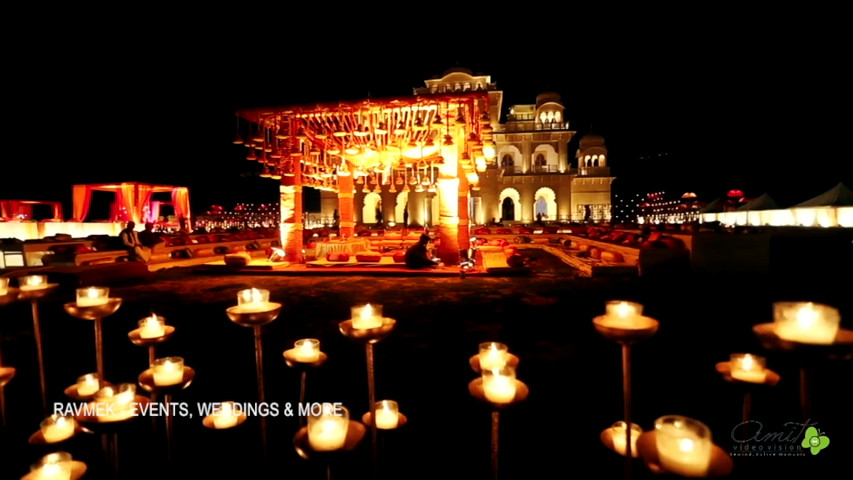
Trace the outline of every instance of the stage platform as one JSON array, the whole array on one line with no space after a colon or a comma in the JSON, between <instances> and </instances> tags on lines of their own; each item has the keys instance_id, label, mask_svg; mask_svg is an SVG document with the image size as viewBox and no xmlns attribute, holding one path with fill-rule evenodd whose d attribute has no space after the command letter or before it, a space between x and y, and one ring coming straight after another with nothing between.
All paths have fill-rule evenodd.
<instances>
[{"instance_id":1,"label":"stage platform","mask_svg":"<svg viewBox=\"0 0 853 480\"><path fill-rule=\"evenodd\" d=\"M334 262L323 262L315 261L304 264L291 264L287 262L274 262L264 259L255 259L249 265L243 266L226 265L224 261L217 261L195 266L193 271L198 273L213 274L234 274L288 276L325 276L334 275L357 276L446 277L457 277L463 275L463 269L457 266L425 269L410 269L392 264L365 264ZM530 269L526 267L512 268L488 268L478 267L464 269L465 277L488 276L509 276L526 275L530 273Z\"/></svg>"}]
</instances>

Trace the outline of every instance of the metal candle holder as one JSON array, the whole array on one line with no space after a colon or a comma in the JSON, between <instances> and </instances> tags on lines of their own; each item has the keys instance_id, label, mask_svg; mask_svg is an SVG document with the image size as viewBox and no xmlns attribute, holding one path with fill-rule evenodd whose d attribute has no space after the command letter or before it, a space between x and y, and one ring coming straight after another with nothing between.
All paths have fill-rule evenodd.
<instances>
[{"instance_id":1,"label":"metal candle holder","mask_svg":"<svg viewBox=\"0 0 853 480\"><path fill-rule=\"evenodd\" d=\"M162 394L166 405L171 405L172 399L172 395L185 389L190 386L195 376L195 369L184 365L182 379L178 384L164 386L156 385L154 381L154 370L150 368L144 371L139 375L138 380L139 385L146 391L152 393L152 396ZM171 408L167 408L164 417L166 429L167 443L167 456L169 465L173 465L174 456L173 447L174 444L173 439L174 424Z\"/></svg>"},{"instance_id":2,"label":"metal candle holder","mask_svg":"<svg viewBox=\"0 0 853 480\"><path fill-rule=\"evenodd\" d=\"M265 402L264 378L263 367L262 327L267 324L277 319L282 309L282 304L273 302L267 304L270 309L261 311L246 311L239 306L233 306L226 309L226 313L231 321L241 326L253 328L254 337L254 345L258 396L258 400L261 404ZM265 464L267 461L267 444L266 421L265 415L259 417L261 431L263 455Z\"/></svg>"},{"instance_id":3,"label":"metal candle holder","mask_svg":"<svg viewBox=\"0 0 853 480\"><path fill-rule=\"evenodd\" d=\"M363 439L366 433L365 425L356 421L350 420L347 427L346 439L343 446L339 450L325 451L316 451L311 446L308 437L308 430L306 426L299 429L293 438L293 444L298 455L305 460L317 460L326 465L327 476L327 480L332 480L332 472L331 465L344 454L356 449Z\"/></svg>"},{"instance_id":4,"label":"metal candle holder","mask_svg":"<svg viewBox=\"0 0 853 480\"><path fill-rule=\"evenodd\" d=\"M158 337L144 338L141 335L141 329L137 328L129 332L128 336L131 342L135 345L149 348L148 349L148 365L153 364L156 356L155 346L168 340L175 332L175 327L170 325L164 325L164 334Z\"/></svg>"},{"instance_id":5,"label":"metal candle holder","mask_svg":"<svg viewBox=\"0 0 853 480\"><path fill-rule=\"evenodd\" d=\"M648 469L654 473L659 474L669 473L662 467L656 443L656 433L653 429L640 435L637 441L637 451ZM717 445L713 443L710 464L705 477L723 477L728 475L732 472L734 465L733 461L730 455Z\"/></svg>"},{"instance_id":6,"label":"metal candle holder","mask_svg":"<svg viewBox=\"0 0 853 480\"><path fill-rule=\"evenodd\" d=\"M516 379L514 380L515 386L515 396L510 403L494 403L488 400L486 397L482 378L477 378L468 384L469 393L478 400L489 404L492 410L491 415L491 466L492 478L496 480L499 478L499 441L500 411L514 404L524 401L529 396L529 389L527 385Z\"/></svg>"},{"instance_id":7,"label":"metal candle holder","mask_svg":"<svg viewBox=\"0 0 853 480\"><path fill-rule=\"evenodd\" d=\"M64 307L67 313L75 318L94 321L96 356L97 372L99 376L99 387L103 387L105 377L104 370L103 347L102 319L113 314L118 310L122 303L122 298L109 298L106 304L91 306L78 306L76 302L65 303Z\"/></svg>"},{"instance_id":8,"label":"metal candle holder","mask_svg":"<svg viewBox=\"0 0 853 480\"><path fill-rule=\"evenodd\" d=\"M632 475L632 460L633 456L631 438L631 384L630 380L631 374L631 362L630 349L632 345L652 337L657 331L659 327L659 322L652 318L640 315L635 316L635 321L640 322L642 328L627 328L619 327L607 322L607 315L594 317L593 324L596 330L607 339L620 344L622 352L623 405L623 419L627 426L626 431L625 477L629 479Z\"/></svg>"},{"instance_id":9,"label":"metal candle holder","mask_svg":"<svg viewBox=\"0 0 853 480\"><path fill-rule=\"evenodd\" d=\"M375 378L373 345L383 339L390 335L396 326L396 320L392 318L382 317L380 326L373 328L355 328L351 319L340 322L339 327L340 332L346 337L354 341L364 343L367 367L369 406L371 416L375 416L375 406L376 402L375 387ZM373 463L374 469L378 469L378 430L375 425L371 425Z\"/></svg>"},{"instance_id":10,"label":"metal candle holder","mask_svg":"<svg viewBox=\"0 0 853 480\"><path fill-rule=\"evenodd\" d=\"M18 299L22 301L30 301L32 313L34 332L37 354L42 403L44 415L47 415L48 411L47 403L45 370L44 365L43 344L41 334L39 310L38 301L55 292L60 284L55 283L51 283L32 290L19 290Z\"/></svg>"}]
</instances>

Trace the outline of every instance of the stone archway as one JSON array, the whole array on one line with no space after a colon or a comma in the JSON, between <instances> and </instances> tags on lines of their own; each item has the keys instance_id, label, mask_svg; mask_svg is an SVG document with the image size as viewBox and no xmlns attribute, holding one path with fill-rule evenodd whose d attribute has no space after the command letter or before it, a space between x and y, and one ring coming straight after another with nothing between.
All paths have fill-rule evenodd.
<instances>
[{"instance_id":1,"label":"stone archway","mask_svg":"<svg viewBox=\"0 0 853 480\"><path fill-rule=\"evenodd\" d=\"M411 212L407 212L409 197L409 192L401 192L396 196L395 211L395 222L407 226Z\"/></svg>"},{"instance_id":2,"label":"stone archway","mask_svg":"<svg viewBox=\"0 0 853 480\"><path fill-rule=\"evenodd\" d=\"M381 208L381 196L374 192L364 194L361 223L364 224L373 224L377 222L376 213L378 207Z\"/></svg>"},{"instance_id":3,"label":"stone archway","mask_svg":"<svg viewBox=\"0 0 853 480\"><path fill-rule=\"evenodd\" d=\"M501 209L502 220L521 220L521 204L519 192L513 188L506 188L499 194L499 201ZM509 208L510 204L505 201L507 200L511 201L512 211L511 209L512 218L507 218L504 214L504 208L507 209L506 215L510 213Z\"/></svg>"},{"instance_id":4,"label":"stone archway","mask_svg":"<svg viewBox=\"0 0 853 480\"><path fill-rule=\"evenodd\" d=\"M536 215L542 211L543 220L553 221L557 220L557 213L556 194L550 187L542 187L537 190L534 196L534 218L538 218Z\"/></svg>"}]
</instances>

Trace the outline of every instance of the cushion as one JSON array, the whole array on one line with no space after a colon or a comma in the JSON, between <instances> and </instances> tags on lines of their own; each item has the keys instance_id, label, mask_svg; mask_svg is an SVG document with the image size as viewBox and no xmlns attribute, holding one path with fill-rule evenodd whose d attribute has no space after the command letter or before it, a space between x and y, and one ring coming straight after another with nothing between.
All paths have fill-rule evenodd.
<instances>
[{"instance_id":1,"label":"cushion","mask_svg":"<svg viewBox=\"0 0 853 480\"><path fill-rule=\"evenodd\" d=\"M326 260L333 262L348 262L351 256L347 253L341 252L332 252L326 255Z\"/></svg>"},{"instance_id":2,"label":"cushion","mask_svg":"<svg viewBox=\"0 0 853 480\"><path fill-rule=\"evenodd\" d=\"M381 253L377 252L361 252L355 255L358 262L380 262L382 258Z\"/></svg>"},{"instance_id":3,"label":"cushion","mask_svg":"<svg viewBox=\"0 0 853 480\"><path fill-rule=\"evenodd\" d=\"M503 235L513 234L512 229L506 228L498 228L497 230L497 234L505 234Z\"/></svg>"},{"instance_id":4,"label":"cushion","mask_svg":"<svg viewBox=\"0 0 853 480\"><path fill-rule=\"evenodd\" d=\"M491 233L489 228L478 228L474 230L474 234L477 235L487 235Z\"/></svg>"},{"instance_id":5,"label":"cushion","mask_svg":"<svg viewBox=\"0 0 853 480\"><path fill-rule=\"evenodd\" d=\"M605 251L601 253L601 260L608 262L617 263L624 263L624 258L622 253Z\"/></svg>"},{"instance_id":6,"label":"cushion","mask_svg":"<svg viewBox=\"0 0 853 480\"><path fill-rule=\"evenodd\" d=\"M393 259L395 263L405 263L405 252L398 252L393 255Z\"/></svg>"},{"instance_id":7,"label":"cushion","mask_svg":"<svg viewBox=\"0 0 853 480\"><path fill-rule=\"evenodd\" d=\"M224 257L224 261L226 265L237 266L244 266L248 265L251 261L251 256L245 252L230 254L226 254Z\"/></svg>"}]
</instances>

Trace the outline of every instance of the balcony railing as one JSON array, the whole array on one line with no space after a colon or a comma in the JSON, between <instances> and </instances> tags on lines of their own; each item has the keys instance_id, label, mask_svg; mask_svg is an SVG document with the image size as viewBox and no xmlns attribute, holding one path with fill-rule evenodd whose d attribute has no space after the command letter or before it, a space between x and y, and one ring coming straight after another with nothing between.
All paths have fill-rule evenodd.
<instances>
[{"instance_id":1,"label":"balcony railing","mask_svg":"<svg viewBox=\"0 0 853 480\"><path fill-rule=\"evenodd\" d=\"M514 132L537 131L560 131L569 130L569 122L534 123L529 121L527 122L511 123L501 124L499 128L498 132ZM508 117L510 122L513 122L512 116Z\"/></svg>"},{"instance_id":2,"label":"balcony railing","mask_svg":"<svg viewBox=\"0 0 853 480\"><path fill-rule=\"evenodd\" d=\"M529 170L525 173L522 166L506 166L500 167L502 171L503 175L521 175L525 174L529 175L542 174L551 174L560 173L558 169L557 165L541 165L539 166L531 166ZM568 171L564 173L571 173Z\"/></svg>"}]
</instances>

